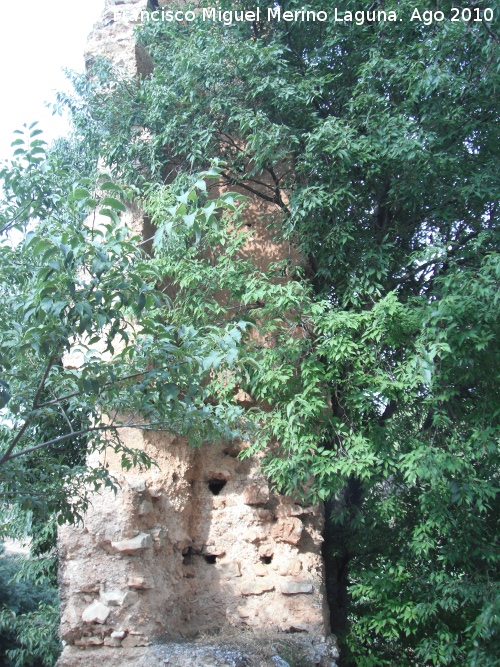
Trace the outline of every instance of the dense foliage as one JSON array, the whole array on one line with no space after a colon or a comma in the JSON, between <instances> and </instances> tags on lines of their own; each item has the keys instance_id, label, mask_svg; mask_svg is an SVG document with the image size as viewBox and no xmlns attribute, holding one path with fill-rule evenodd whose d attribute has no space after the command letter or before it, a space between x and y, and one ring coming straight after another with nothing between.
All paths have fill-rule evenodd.
<instances>
[{"instance_id":1,"label":"dense foliage","mask_svg":"<svg viewBox=\"0 0 500 667\"><path fill-rule=\"evenodd\" d=\"M122 200L129 194L121 186L100 177L97 200L90 193L91 178L70 187L56 152L47 156L35 129L28 140L19 139L18 160L3 169L5 196L2 214L4 230L16 231L0 245L1 279L1 402L0 442L1 498L21 502L25 509L35 506L58 512L59 521L74 520L87 505L86 489L113 484L104 465L85 466L85 452L103 450L108 446L121 453L123 466L151 464L145 453L125 447L120 438L120 429L166 429L179 434L188 434L193 441L211 437L229 437L242 412L209 402L209 390L203 388L211 371L210 357L220 351L222 359L231 359L235 347L234 328L207 326L201 331L187 325L175 328L164 319L170 300L154 286L163 276L141 248L142 241L119 220L118 213L127 210ZM225 195L200 212L210 225L216 214L235 208L230 195ZM196 191L207 187L201 179L184 196L196 197Z\"/></svg>"},{"instance_id":2,"label":"dense foliage","mask_svg":"<svg viewBox=\"0 0 500 667\"><path fill-rule=\"evenodd\" d=\"M430 24L409 20L416 3L386 2L384 10L396 10L403 21L359 24L270 22L224 24L198 21L187 24L148 23L139 36L155 59L155 72L145 80L117 80L109 67L98 62L91 77L75 81L78 95L69 101L81 142L99 154L117 179L133 188L156 227L153 258L139 261L153 281L131 282L125 305L136 304L139 293L156 294L160 276L171 303L151 303L153 317L178 331L226 330L223 344L204 351L207 384L197 383L207 404L234 416L233 393L242 389L256 404L246 417L255 424L248 452L266 447L265 469L279 490L324 499L327 510L325 553L332 626L341 636L345 666L499 665L500 646L499 455L499 354L498 151L499 38L492 23L447 20ZM287 259L265 271L257 269L245 256L238 216L215 217L195 174L213 165L221 188L235 187L270 204L268 222L278 239L298 247L302 260ZM116 219L99 242L120 245L113 257L136 256L136 246L125 237L116 240ZM84 227L71 228L81 249L79 266L93 266ZM107 370L97 392L100 407L117 399L107 393ZM78 292L91 306L90 324L99 311L88 291ZM302 5L292 0L274 4L291 9ZM84 376L72 380L84 397ZM95 397L80 415L94 414ZM334 9L312 0L310 9ZM451 4L445 1L438 6L449 17ZM148 356L163 361L161 346ZM77 313L72 326L85 332ZM348 0L342 10L360 8Z\"/></svg>"},{"instance_id":3,"label":"dense foliage","mask_svg":"<svg viewBox=\"0 0 500 667\"><path fill-rule=\"evenodd\" d=\"M56 587L44 577L39 577L32 571L26 570L26 562L24 556L3 554L3 547L0 543L0 665L7 667L49 667L55 663L59 650L59 643L57 633L59 613Z\"/></svg>"},{"instance_id":4,"label":"dense foliage","mask_svg":"<svg viewBox=\"0 0 500 667\"><path fill-rule=\"evenodd\" d=\"M83 100L71 102L81 131L99 145L105 159L133 183L161 182L205 166L214 156L220 160L222 186L236 185L274 205L278 212L271 221L278 237L298 244L307 266L276 267L290 279L285 286L265 275L241 278L244 269L225 252L212 264L204 257L169 256L167 271L181 287L174 316L192 322L252 314L272 345L246 340L247 361L233 383L272 409L261 415L255 447L271 446L266 468L280 490L293 493L302 490L326 500L330 518L325 551L334 628L343 635L345 661L358 665L495 664L500 647L498 517L498 291L500 272L498 249L498 38L491 23L444 20L427 25L409 19L415 5L400 1L383 8L397 10L402 22L352 24L267 22L226 26L200 21L184 25L148 24L140 35L155 59L155 73L145 81L114 84L105 75L80 83ZM221 280L229 298L223 309L213 297ZM445 2L438 7L449 17L451 5ZM343 9L360 9L348 1ZM301 3L286 2L286 10Z\"/></svg>"}]
</instances>

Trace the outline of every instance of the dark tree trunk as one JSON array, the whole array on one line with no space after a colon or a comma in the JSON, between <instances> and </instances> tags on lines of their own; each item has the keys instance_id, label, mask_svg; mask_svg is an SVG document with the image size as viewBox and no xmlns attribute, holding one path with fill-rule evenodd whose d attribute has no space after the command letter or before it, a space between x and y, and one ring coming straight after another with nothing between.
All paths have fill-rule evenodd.
<instances>
[{"instance_id":1,"label":"dark tree trunk","mask_svg":"<svg viewBox=\"0 0 500 667\"><path fill-rule=\"evenodd\" d=\"M353 478L347 484L342 497L329 500L325 502L325 521L323 549L323 555L325 566L325 580L327 596L330 612L330 623L332 632L339 638L340 648L347 629L349 608L349 565L353 555L352 548L355 529L348 517L341 524L338 520L341 509L345 516L354 515L358 512L361 506L363 495L362 485L360 480ZM343 667L356 667L355 663L349 661L341 654L339 665Z\"/></svg>"}]
</instances>

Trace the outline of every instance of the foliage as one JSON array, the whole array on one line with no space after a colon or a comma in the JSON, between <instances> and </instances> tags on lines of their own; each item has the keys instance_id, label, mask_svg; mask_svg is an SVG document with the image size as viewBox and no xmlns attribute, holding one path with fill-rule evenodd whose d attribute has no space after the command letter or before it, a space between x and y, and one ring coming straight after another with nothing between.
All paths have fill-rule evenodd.
<instances>
[{"instance_id":1,"label":"foliage","mask_svg":"<svg viewBox=\"0 0 500 667\"><path fill-rule=\"evenodd\" d=\"M256 405L246 416L256 425L247 453L265 448L265 468L279 491L325 500L329 522L325 549L333 625L343 640L343 662L361 667L388 665L495 665L500 652L499 575L498 335L500 262L498 252L498 36L489 22L445 21L427 25L409 19L416 4L403 0L385 3L385 11L396 10L403 21L358 24L272 22L223 24L199 21L183 24L148 23L139 35L156 61L155 73L143 80L117 79L110 66L97 62L92 77L76 80L77 97L68 100L83 145L95 146L115 177L142 193L142 203L157 227L154 257L146 263L170 296L168 322L177 331L218 331L217 344L205 348L199 376L210 369L203 389L222 414L231 414L233 391L243 389ZM215 216L195 173L214 163L219 189L235 187L268 204L268 222L279 240L299 249L302 261L293 254L265 270L255 268L245 253L245 235L236 216ZM121 243L119 257L136 252L124 236L117 241L109 230L102 243ZM144 277L145 289L131 283L127 306L141 293L157 294ZM99 405L117 400L107 392L107 376L99 376ZM213 191L221 209L232 211L235 201ZM150 306L158 319L165 308L165 301ZM299 10L302 5L292 0L274 5ZM449 16L452 3L445 1L438 8ZM312 0L309 9L325 10L324 3ZM164 359L156 346L149 358ZM360 8L348 0L342 11ZM87 254L80 265L93 266Z\"/></svg>"},{"instance_id":2,"label":"foliage","mask_svg":"<svg viewBox=\"0 0 500 667\"><path fill-rule=\"evenodd\" d=\"M189 436L194 443L213 436L228 438L238 426L241 410L209 402L210 390L204 386L212 371L211 359L216 355L220 363L230 363L236 356L233 328L206 326L198 330L187 324L177 328L168 321L169 299L155 286L163 276L141 248L142 240L131 233L118 217L130 192L101 176L97 199L92 196L90 179L68 188L56 157L46 155L33 129L30 137L17 151L20 159L2 171L6 193L3 211L4 229L16 230L19 238L8 237L0 247L1 275L1 351L3 419L0 425L2 498L16 501L24 509L41 506L59 513L59 521L74 520L87 505L87 489L113 484L104 465L85 466L85 452L102 451L108 446L121 453L123 466L151 465L146 453L123 446L119 434L121 428L164 429ZM211 203L208 224L231 204L226 196ZM180 203L174 217L188 229L192 221L183 211L185 195L178 196ZM190 194L206 188L204 180L198 180Z\"/></svg>"},{"instance_id":3,"label":"foliage","mask_svg":"<svg viewBox=\"0 0 500 667\"><path fill-rule=\"evenodd\" d=\"M26 576L24 556L0 555L0 664L10 667L52 667L59 653L59 642L57 632L59 613L56 587L52 583L41 582L35 577Z\"/></svg>"},{"instance_id":4,"label":"foliage","mask_svg":"<svg viewBox=\"0 0 500 667\"><path fill-rule=\"evenodd\" d=\"M59 604L50 605L40 602L37 609L20 615L6 609L0 611L0 630L14 638L12 646L6 649L6 665L14 667L53 667L60 653L60 644L58 635L59 617Z\"/></svg>"}]
</instances>

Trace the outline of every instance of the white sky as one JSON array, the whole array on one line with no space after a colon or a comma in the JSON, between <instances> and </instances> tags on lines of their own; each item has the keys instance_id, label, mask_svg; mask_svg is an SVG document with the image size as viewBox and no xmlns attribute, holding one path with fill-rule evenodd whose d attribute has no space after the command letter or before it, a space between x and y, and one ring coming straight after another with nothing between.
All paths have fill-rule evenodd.
<instances>
[{"instance_id":1,"label":"white sky","mask_svg":"<svg viewBox=\"0 0 500 667\"><path fill-rule=\"evenodd\" d=\"M46 101L55 102L54 90L68 89L69 85L60 68L66 68L82 71L84 66L83 53L87 37L104 6L104 0L23 0L19 2L0 0L2 4L0 11L0 93L2 101L0 105L0 162L11 155L10 143L14 140L13 131L20 128L22 124L37 121L45 136L38 137L49 141L66 133L67 124L59 115L52 116L51 111L43 106Z\"/></svg>"}]
</instances>

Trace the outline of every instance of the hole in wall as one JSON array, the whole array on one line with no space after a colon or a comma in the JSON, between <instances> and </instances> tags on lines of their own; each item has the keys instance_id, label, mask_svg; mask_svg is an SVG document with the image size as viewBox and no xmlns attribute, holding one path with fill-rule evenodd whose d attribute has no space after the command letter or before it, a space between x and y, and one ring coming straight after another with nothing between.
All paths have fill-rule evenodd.
<instances>
[{"instance_id":1,"label":"hole in wall","mask_svg":"<svg viewBox=\"0 0 500 667\"><path fill-rule=\"evenodd\" d=\"M305 633L306 631L304 628L300 627L291 626L287 629L283 631L288 634L301 633Z\"/></svg>"},{"instance_id":2,"label":"hole in wall","mask_svg":"<svg viewBox=\"0 0 500 667\"><path fill-rule=\"evenodd\" d=\"M223 450L223 454L224 456L228 456L232 458L237 458L239 452L236 450L231 450L227 448Z\"/></svg>"},{"instance_id":3,"label":"hole in wall","mask_svg":"<svg viewBox=\"0 0 500 667\"><path fill-rule=\"evenodd\" d=\"M182 551L182 561L183 565L188 565L192 564L193 560L192 559L193 553L194 553L192 548L190 547L189 547Z\"/></svg>"},{"instance_id":4,"label":"hole in wall","mask_svg":"<svg viewBox=\"0 0 500 667\"><path fill-rule=\"evenodd\" d=\"M263 564L268 565L272 563L273 557L274 556L262 556L260 559Z\"/></svg>"},{"instance_id":5,"label":"hole in wall","mask_svg":"<svg viewBox=\"0 0 500 667\"><path fill-rule=\"evenodd\" d=\"M223 479L212 479L208 481L208 485L209 489L213 495L219 495L220 492L224 487L227 483L227 481Z\"/></svg>"},{"instance_id":6,"label":"hole in wall","mask_svg":"<svg viewBox=\"0 0 500 667\"><path fill-rule=\"evenodd\" d=\"M172 480L174 483L178 481L179 479L179 477L177 473L173 473L172 476Z\"/></svg>"},{"instance_id":7,"label":"hole in wall","mask_svg":"<svg viewBox=\"0 0 500 667\"><path fill-rule=\"evenodd\" d=\"M209 564L215 564L217 560L217 556L215 555L208 555L204 556L205 561Z\"/></svg>"}]
</instances>

